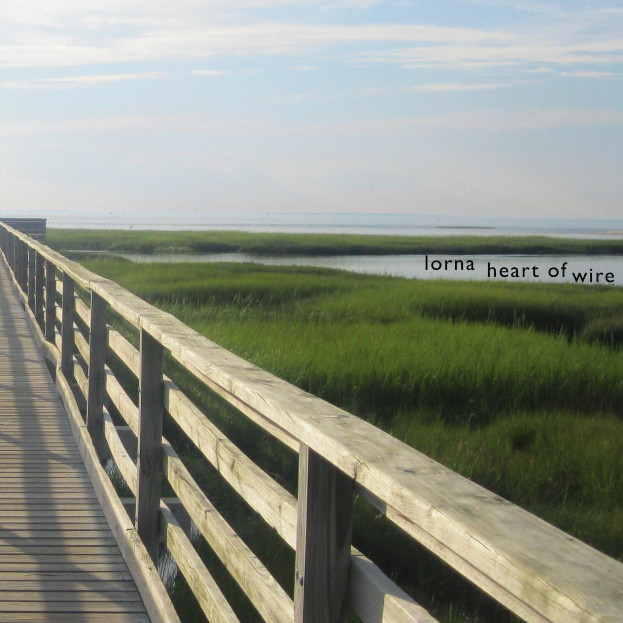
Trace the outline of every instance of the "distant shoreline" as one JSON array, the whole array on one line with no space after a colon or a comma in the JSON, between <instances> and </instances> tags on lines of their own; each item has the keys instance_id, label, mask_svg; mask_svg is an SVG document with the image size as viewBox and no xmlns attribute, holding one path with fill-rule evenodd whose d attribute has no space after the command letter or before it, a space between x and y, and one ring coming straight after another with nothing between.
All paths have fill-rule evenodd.
<instances>
[{"instance_id":1,"label":"distant shoreline","mask_svg":"<svg viewBox=\"0 0 623 623\"><path fill-rule=\"evenodd\" d=\"M490 226L436 226L435 229L464 230L494 230L497 228Z\"/></svg>"},{"instance_id":2,"label":"distant shoreline","mask_svg":"<svg viewBox=\"0 0 623 623\"><path fill-rule=\"evenodd\" d=\"M231 231L181 231L49 229L47 233L47 244L59 251L106 251L112 253L158 254L186 254L241 253L259 257L276 256L414 255L471 255L510 255L623 255L623 240L557 238L542 236L400 236L382 235L258 233Z\"/></svg>"}]
</instances>

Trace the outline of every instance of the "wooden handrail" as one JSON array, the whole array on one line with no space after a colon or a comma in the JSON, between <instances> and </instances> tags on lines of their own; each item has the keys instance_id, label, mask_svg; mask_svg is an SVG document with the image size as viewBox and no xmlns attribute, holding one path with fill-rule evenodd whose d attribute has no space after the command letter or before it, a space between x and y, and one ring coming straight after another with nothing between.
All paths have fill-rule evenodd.
<instances>
[{"instance_id":1,"label":"wooden handrail","mask_svg":"<svg viewBox=\"0 0 623 623\"><path fill-rule=\"evenodd\" d=\"M526 621L566 623L570 621L615 623L623 610L623 565L443 466L359 418L297 388L220 347L165 312L10 227L0 224L0 244L27 302L29 293L28 265L45 265L63 273L63 309L72 324L71 332L62 326L64 362L74 341L84 356L87 344L73 338L73 313L89 326L92 309L71 294L71 301L64 301L74 284L100 299L153 343L159 345L200 381L287 446L301 452L307 468L300 471L298 510L293 498L219 432L166 376L149 382L150 394L163 390L158 400L208 459L234 487L237 492L298 552L294 613L290 617L288 608L266 616L303 623L321 621L342 622L344 608L329 608L320 614L306 604L305 567L314 559L309 586L333 587L321 595L316 591L311 601L328 604L351 597L351 606L365 623L434 620L372 564L349 546L348 537L352 500L329 503L315 507L320 494L306 495L308 491L321 491L331 501L327 488L351 482L355 492L365 498L405 532ZM162 454L165 470L181 489L177 495L198 518L210 511L208 500L191 492L200 491L178 458L172 463L166 451ZM104 377L107 394L132 431L139 435L139 454L141 445L141 414L107 366ZM107 329L107 344L137 377L142 378L141 353L110 325ZM329 554L317 545L325 526L343 526L344 539ZM103 434L119 452L119 445L112 435L111 424L105 417ZM210 581L206 578L198 584L197 595L203 594ZM179 539L173 548L193 556ZM151 526L157 504L150 498ZM243 584L249 579L243 574L234 577ZM29 248L36 261L25 261ZM343 554L350 551L350 571ZM275 597L270 607L282 607ZM46 298L46 316L51 304Z\"/></svg>"}]
</instances>

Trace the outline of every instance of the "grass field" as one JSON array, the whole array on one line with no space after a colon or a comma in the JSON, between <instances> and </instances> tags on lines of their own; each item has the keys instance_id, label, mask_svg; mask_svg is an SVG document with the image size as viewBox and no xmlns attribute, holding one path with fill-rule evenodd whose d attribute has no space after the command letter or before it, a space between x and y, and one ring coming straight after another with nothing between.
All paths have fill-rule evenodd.
<instances>
[{"instance_id":1,"label":"grass field","mask_svg":"<svg viewBox=\"0 0 623 623\"><path fill-rule=\"evenodd\" d=\"M428 455L614 557L623 561L623 289L564 285L413 281L319 269L232 264L137 264L109 261L85 261L87 268L112 279L161 308L171 312L209 338L279 376L370 421ZM513 620L430 555L404 538L362 502L358 504L353 541L442 620L448 623ZM244 504L234 502L229 490L189 447L184 458L221 510L286 588L291 590L293 555L268 531L253 523ZM175 377L236 444L292 491L296 483L296 458L277 446L186 376ZM214 561L210 563L241 613L241 620L254 621L252 609ZM187 610L188 621L200 620L181 580L174 586ZM184 454L184 437L169 429L168 435L174 437Z\"/></svg>"},{"instance_id":2,"label":"grass field","mask_svg":"<svg viewBox=\"0 0 623 623\"><path fill-rule=\"evenodd\" d=\"M396 236L329 234L290 234L256 233L229 231L178 231L74 230L48 229L47 240L49 245L61 251L76 250L155 254L180 253L215 253L236 252L259 256L302 255L324 256L328 255L431 254L439 253L458 254L623 254L623 240L586 240L528 236L484 236L472 235L450 236Z\"/></svg>"}]
</instances>

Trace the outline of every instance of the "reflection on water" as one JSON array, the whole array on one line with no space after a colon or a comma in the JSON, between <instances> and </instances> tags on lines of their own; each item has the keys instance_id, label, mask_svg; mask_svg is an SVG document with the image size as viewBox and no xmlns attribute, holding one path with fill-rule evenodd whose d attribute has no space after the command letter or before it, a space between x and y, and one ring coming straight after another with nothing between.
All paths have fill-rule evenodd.
<instances>
[{"instance_id":1,"label":"reflection on water","mask_svg":"<svg viewBox=\"0 0 623 623\"><path fill-rule=\"evenodd\" d=\"M481 280L493 279L514 282L575 282L574 275L586 274L584 284L623 285L623 256L607 255L584 256L576 255L559 256L479 255L464 256L444 255L429 255L429 264L434 260L451 260L449 265L441 270L433 270L425 267L425 256L419 255L364 256L330 256L322 257L300 256L278 257L260 257L239 253L218 254L155 255L123 254L127 258L136 262L250 262L268 265L288 265L321 267L339 269L362 273L425 279ZM501 268L509 268L509 277L500 277ZM606 283L605 273L613 273L613 283ZM520 277L511 277L511 268L516 268ZM473 260L473 270L468 270L467 259ZM561 270L565 261L564 276Z\"/></svg>"}]
</instances>

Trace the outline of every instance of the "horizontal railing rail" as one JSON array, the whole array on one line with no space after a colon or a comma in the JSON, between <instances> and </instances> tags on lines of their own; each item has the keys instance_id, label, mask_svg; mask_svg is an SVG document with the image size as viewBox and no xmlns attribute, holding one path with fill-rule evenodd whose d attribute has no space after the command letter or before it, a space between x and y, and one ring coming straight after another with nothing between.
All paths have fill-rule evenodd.
<instances>
[{"instance_id":1,"label":"horizontal railing rail","mask_svg":"<svg viewBox=\"0 0 623 623\"><path fill-rule=\"evenodd\" d=\"M102 505L119 528L115 531L154 620L178 621L152 565L163 539L209 621L237 621L236 616L180 524L182 507L266 622L336 623L345 621L351 608L364 623L431 622L435 619L386 576L374 563L352 547L350 538L354 494L363 497L394 524L522 619L533 622L620 622L623 609L623 565L445 467L361 419L299 389L213 343L167 313L8 226L0 224L0 245L46 356L57 365L57 385L85 449L83 455L100 489ZM296 554L293 600L212 504L162 432L165 411L221 476L277 533ZM239 412L299 455L298 498L293 496L227 438L162 370L165 353ZM131 518L120 515L121 502L101 466L101 458L111 456L136 500ZM140 396L137 406L105 359L109 348L136 378ZM140 344L137 348L109 322L110 309L137 330ZM164 501L161 496L162 475L178 498ZM115 426L112 410L124 420L124 426ZM79 325L89 328L84 336Z\"/></svg>"}]
</instances>

